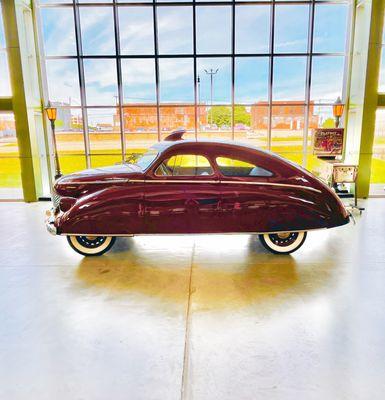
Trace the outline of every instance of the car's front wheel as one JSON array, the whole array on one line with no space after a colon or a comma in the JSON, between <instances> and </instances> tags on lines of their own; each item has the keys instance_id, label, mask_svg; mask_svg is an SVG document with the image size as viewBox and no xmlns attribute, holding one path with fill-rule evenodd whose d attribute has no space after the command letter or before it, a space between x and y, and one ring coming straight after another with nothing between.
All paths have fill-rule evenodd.
<instances>
[{"instance_id":1,"label":"car's front wheel","mask_svg":"<svg viewBox=\"0 0 385 400\"><path fill-rule=\"evenodd\" d=\"M306 232L279 232L281 233L261 234L259 236L260 240L264 247L273 253L278 254L289 254L295 251L301 247L304 242L306 238L307 234Z\"/></svg>"},{"instance_id":2,"label":"car's front wheel","mask_svg":"<svg viewBox=\"0 0 385 400\"><path fill-rule=\"evenodd\" d=\"M72 236L67 236L68 242L73 249L80 254L86 256L97 256L101 255L110 250L115 242L116 238L111 236Z\"/></svg>"}]
</instances>

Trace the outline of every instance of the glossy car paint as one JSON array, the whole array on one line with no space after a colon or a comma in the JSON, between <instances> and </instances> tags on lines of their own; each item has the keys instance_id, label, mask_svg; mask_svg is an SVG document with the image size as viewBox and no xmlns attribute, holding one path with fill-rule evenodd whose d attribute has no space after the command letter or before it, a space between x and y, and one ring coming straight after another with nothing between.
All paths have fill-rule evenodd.
<instances>
[{"instance_id":1,"label":"glossy car paint","mask_svg":"<svg viewBox=\"0 0 385 400\"><path fill-rule=\"evenodd\" d=\"M207 233L296 231L335 227L349 222L349 216L342 203L332 190L307 171L273 154L234 142L181 140L174 142L161 142L152 147L160 152L156 159L144 173L136 166L122 165L85 171L63 177L56 182L54 189L58 196L74 198L72 207L56 216L55 225L59 234L125 235L155 233ZM200 176L156 176L155 171L163 160L177 154L193 154L206 156L212 166L213 174ZM269 177L229 177L221 175L215 160L222 156L249 161L274 173ZM65 199L65 206L71 205L71 200Z\"/></svg>"}]
</instances>

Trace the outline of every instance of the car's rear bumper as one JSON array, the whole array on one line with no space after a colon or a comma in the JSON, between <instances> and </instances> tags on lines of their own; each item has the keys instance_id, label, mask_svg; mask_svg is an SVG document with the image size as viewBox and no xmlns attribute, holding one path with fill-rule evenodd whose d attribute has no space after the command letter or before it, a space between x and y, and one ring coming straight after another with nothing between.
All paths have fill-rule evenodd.
<instances>
[{"instance_id":1,"label":"car's rear bumper","mask_svg":"<svg viewBox=\"0 0 385 400\"><path fill-rule=\"evenodd\" d=\"M46 213L46 218L45 220L46 228L49 233L53 235L57 235L57 229L55 225L55 212L54 208L51 208L51 210L47 210Z\"/></svg>"}]
</instances>

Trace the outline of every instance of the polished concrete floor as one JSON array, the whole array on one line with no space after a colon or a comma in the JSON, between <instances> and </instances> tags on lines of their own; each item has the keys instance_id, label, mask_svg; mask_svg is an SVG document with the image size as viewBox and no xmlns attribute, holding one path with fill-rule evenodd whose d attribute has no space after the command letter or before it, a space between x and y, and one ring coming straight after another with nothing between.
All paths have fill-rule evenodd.
<instances>
[{"instance_id":1,"label":"polished concrete floor","mask_svg":"<svg viewBox=\"0 0 385 400\"><path fill-rule=\"evenodd\" d=\"M72 251L63 237L54 237L46 233L43 222L45 209L49 204L0 203L0 400L145 399L163 400L182 399L210 400L299 399L356 399L381 400L385 398L385 199L373 199L365 202L366 210L355 225L310 233L304 246L291 256L275 256L267 253L255 238L246 235L154 236L119 239L113 251L99 258L84 258Z\"/></svg>"}]
</instances>

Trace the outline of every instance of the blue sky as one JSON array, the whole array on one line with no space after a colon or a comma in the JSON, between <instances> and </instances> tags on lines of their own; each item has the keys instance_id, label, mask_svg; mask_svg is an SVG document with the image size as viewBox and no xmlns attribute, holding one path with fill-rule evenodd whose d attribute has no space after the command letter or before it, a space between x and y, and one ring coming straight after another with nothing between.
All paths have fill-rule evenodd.
<instances>
[{"instance_id":1,"label":"blue sky","mask_svg":"<svg viewBox=\"0 0 385 400\"><path fill-rule=\"evenodd\" d=\"M197 54L229 54L231 50L231 6L197 7ZM159 53L165 55L192 54L192 6L170 6L158 8ZM269 51L270 5L236 6L236 37L235 44L237 53L265 53ZM121 53L125 55L154 55L152 7L119 7L120 37ZM274 52L282 54L290 52L305 53L307 48L309 5L276 5ZM83 54L88 55L115 55L115 49L112 7L80 7L80 14ZM315 14L314 51L323 53L344 52L345 46L348 8L346 4L317 4ZM74 23L72 8L41 8L45 53L49 56L76 55ZM252 103L267 100L267 91L269 62L267 57L238 57L235 63L235 94L236 102ZM187 57L182 59L161 59L159 63L161 102L194 102L193 59ZM273 101L297 100L304 101L305 93L306 55L293 57L274 57ZM129 103L145 102L150 103L155 102L155 64L153 59L124 59L122 63L124 102ZM116 64L114 59L92 60L88 58L85 62L86 93L88 105L115 105L117 92ZM322 102L333 101L341 94L342 88L344 57L336 56L321 57L316 55L313 59L311 99ZM200 101L210 102L210 81L204 70L218 69L214 82L214 103L231 103L231 57L197 58L197 72L200 77ZM47 60L47 68L50 99L67 102L71 99L71 105L80 105L76 60Z\"/></svg>"}]
</instances>

